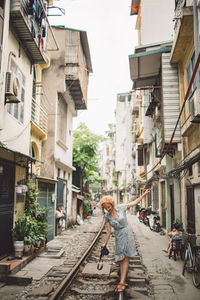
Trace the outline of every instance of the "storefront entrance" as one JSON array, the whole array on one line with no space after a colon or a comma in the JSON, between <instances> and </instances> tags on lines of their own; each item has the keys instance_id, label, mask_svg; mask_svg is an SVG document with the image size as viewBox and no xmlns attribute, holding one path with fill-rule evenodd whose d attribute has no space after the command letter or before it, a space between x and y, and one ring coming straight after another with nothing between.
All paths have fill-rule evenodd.
<instances>
[{"instance_id":1,"label":"storefront entrance","mask_svg":"<svg viewBox=\"0 0 200 300\"><path fill-rule=\"evenodd\" d=\"M195 211L194 194L194 187L192 186L187 186L187 232L190 233L195 233Z\"/></svg>"},{"instance_id":2,"label":"storefront entrance","mask_svg":"<svg viewBox=\"0 0 200 300\"><path fill-rule=\"evenodd\" d=\"M47 241L49 241L53 239L54 237L55 219L55 214L54 205L55 203L52 195L55 193L55 185L50 183L42 182L38 182L38 186L39 192L38 201L39 205L43 208L48 208L48 230Z\"/></svg>"},{"instance_id":3,"label":"storefront entrance","mask_svg":"<svg viewBox=\"0 0 200 300\"><path fill-rule=\"evenodd\" d=\"M11 254L12 248L12 239L11 230L13 226L13 218L14 198L14 194L15 172L15 166L9 164L9 162L2 160L0 160L0 229L1 227L0 234L0 259L10 254Z\"/></svg>"}]
</instances>

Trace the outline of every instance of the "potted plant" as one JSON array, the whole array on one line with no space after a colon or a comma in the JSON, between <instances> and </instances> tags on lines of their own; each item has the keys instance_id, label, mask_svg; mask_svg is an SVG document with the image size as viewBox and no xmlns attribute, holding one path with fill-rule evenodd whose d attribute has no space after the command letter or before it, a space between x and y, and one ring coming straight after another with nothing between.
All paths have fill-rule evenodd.
<instances>
[{"instance_id":1,"label":"potted plant","mask_svg":"<svg viewBox=\"0 0 200 300\"><path fill-rule=\"evenodd\" d=\"M34 243L34 240L31 236L30 234L29 236L25 236L24 239L24 251L26 255L31 254L32 247Z\"/></svg>"},{"instance_id":2,"label":"potted plant","mask_svg":"<svg viewBox=\"0 0 200 300\"><path fill-rule=\"evenodd\" d=\"M24 248L24 244L28 244L31 239L31 234L33 225L33 221L30 216L23 214L23 215L19 217L15 224L14 228L12 230L13 243L15 251L15 256L22 256Z\"/></svg>"},{"instance_id":3,"label":"potted plant","mask_svg":"<svg viewBox=\"0 0 200 300\"><path fill-rule=\"evenodd\" d=\"M15 225L13 229L12 230L13 244L15 252L15 257L20 257L23 255L24 245L24 237L26 234L27 228L26 230L25 222L26 224L25 216L22 216L18 218L18 219L15 223Z\"/></svg>"}]
</instances>

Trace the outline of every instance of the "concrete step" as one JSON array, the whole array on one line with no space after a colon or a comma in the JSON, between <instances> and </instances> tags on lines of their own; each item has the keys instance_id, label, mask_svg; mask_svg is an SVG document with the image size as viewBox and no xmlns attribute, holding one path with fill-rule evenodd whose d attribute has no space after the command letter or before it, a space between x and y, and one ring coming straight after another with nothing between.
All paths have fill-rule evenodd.
<instances>
[{"instance_id":1,"label":"concrete step","mask_svg":"<svg viewBox=\"0 0 200 300\"><path fill-rule=\"evenodd\" d=\"M72 287L70 290L75 293L81 295L104 295L104 297L108 296L113 294L115 287L112 287L104 288L100 290L99 289L87 290L80 289L76 287Z\"/></svg>"},{"instance_id":2,"label":"concrete step","mask_svg":"<svg viewBox=\"0 0 200 300\"><path fill-rule=\"evenodd\" d=\"M132 278L128 280L129 282L129 287L133 287L131 286L138 287L146 287L146 281L145 279L137 278L132 279L134 278Z\"/></svg>"}]
</instances>

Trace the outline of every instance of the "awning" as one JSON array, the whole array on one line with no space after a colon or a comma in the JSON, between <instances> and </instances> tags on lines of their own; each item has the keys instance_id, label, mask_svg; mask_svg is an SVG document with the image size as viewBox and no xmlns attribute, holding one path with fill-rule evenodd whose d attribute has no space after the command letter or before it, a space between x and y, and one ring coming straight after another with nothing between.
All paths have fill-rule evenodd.
<instances>
[{"instance_id":1,"label":"awning","mask_svg":"<svg viewBox=\"0 0 200 300\"><path fill-rule=\"evenodd\" d=\"M148 86L152 86L159 85L158 79L159 79L160 70L161 64L161 54L163 53L170 52L171 50L171 46L166 46L161 48L153 50L140 52L130 55L129 54L130 76L134 83L132 88L136 88Z\"/></svg>"},{"instance_id":2,"label":"awning","mask_svg":"<svg viewBox=\"0 0 200 300\"><path fill-rule=\"evenodd\" d=\"M14 162L14 163L23 167L28 167L28 163L34 163L38 160L30 156L20 152L14 150L1 145L0 146L0 157L4 159L8 159L4 157L6 156L1 157L1 152L4 153L8 152L12 154L12 156L10 160Z\"/></svg>"},{"instance_id":3,"label":"awning","mask_svg":"<svg viewBox=\"0 0 200 300\"><path fill-rule=\"evenodd\" d=\"M132 0L131 9L130 15L137 15L139 10L139 6L140 0Z\"/></svg>"},{"instance_id":4,"label":"awning","mask_svg":"<svg viewBox=\"0 0 200 300\"><path fill-rule=\"evenodd\" d=\"M58 180L52 178L40 176L36 176L36 178L38 181L47 183L56 184L56 183Z\"/></svg>"}]
</instances>

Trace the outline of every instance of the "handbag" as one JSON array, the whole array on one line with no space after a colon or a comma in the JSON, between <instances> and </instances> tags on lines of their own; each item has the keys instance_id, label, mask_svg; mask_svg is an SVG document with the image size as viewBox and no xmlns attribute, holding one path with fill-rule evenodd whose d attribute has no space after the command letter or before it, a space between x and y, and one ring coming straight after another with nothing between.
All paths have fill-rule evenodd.
<instances>
[{"instance_id":1,"label":"handbag","mask_svg":"<svg viewBox=\"0 0 200 300\"><path fill-rule=\"evenodd\" d=\"M104 255L108 255L109 253L109 251L106 246L102 247L101 248L100 255L98 265L97 263L97 268L98 270L102 270L103 268L103 259L102 259Z\"/></svg>"}]
</instances>

